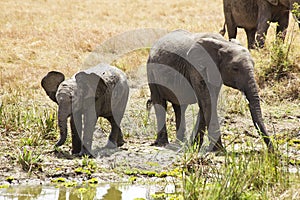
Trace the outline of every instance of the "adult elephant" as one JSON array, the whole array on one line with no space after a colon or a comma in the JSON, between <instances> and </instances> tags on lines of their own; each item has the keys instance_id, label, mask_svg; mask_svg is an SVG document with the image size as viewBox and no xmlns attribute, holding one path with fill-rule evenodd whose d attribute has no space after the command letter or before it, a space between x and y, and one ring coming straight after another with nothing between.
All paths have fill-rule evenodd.
<instances>
[{"instance_id":1,"label":"adult elephant","mask_svg":"<svg viewBox=\"0 0 300 200\"><path fill-rule=\"evenodd\" d=\"M224 35L226 31L225 26L226 23L228 32L229 39L236 38L237 32L237 28L244 28L247 35L248 45L249 49L253 48L257 45L259 47L263 47L265 42L265 38L270 22L277 22L278 24L276 31L277 35L284 40L285 38L288 25L289 21L289 10L293 10L293 4L297 2L300 6L300 0L238 0L223 0L223 6L225 18L225 23L223 28L220 32ZM298 20L299 27L300 29L300 17Z\"/></svg>"},{"instance_id":2,"label":"adult elephant","mask_svg":"<svg viewBox=\"0 0 300 200\"><path fill-rule=\"evenodd\" d=\"M129 89L126 76L122 71L115 67L104 64L100 64L96 66L76 73L72 78L65 80L65 76L61 72L53 71L50 72L42 79L41 84L49 97L52 100L58 104L58 124L60 131L60 138L55 146L60 146L65 143L67 136L67 121L68 117L71 117L70 123L71 125L72 139L72 153L82 155L91 155L92 138L97 119L99 116L107 118L110 123L112 128L106 147L109 148L113 148L124 145L123 135L120 128L120 124L124 113L128 98ZM83 139L82 136L82 124L83 126Z\"/></svg>"},{"instance_id":3,"label":"adult elephant","mask_svg":"<svg viewBox=\"0 0 300 200\"><path fill-rule=\"evenodd\" d=\"M264 124L260 104L260 100L253 70L254 63L248 50L240 45L227 41L220 34L204 33L198 33L194 34L183 30L176 30L166 35L158 40L151 49L147 64L147 74L151 96L151 100L154 105L157 121L158 131L156 140L153 145L163 146L169 143L165 121L166 119L166 101L171 102L175 112L176 122L176 136L179 141L185 141L185 111L188 104L198 103L199 107L199 111L195 128L192 135L192 140L202 145L205 130L207 127L210 144L207 151L215 151L223 149L220 132L217 113L217 101L220 89L223 83L228 86L239 90L245 94L248 100L251 114L254 125L262 135L264 141L272 152L273 147Z\"/></svg>"}]
</instances>

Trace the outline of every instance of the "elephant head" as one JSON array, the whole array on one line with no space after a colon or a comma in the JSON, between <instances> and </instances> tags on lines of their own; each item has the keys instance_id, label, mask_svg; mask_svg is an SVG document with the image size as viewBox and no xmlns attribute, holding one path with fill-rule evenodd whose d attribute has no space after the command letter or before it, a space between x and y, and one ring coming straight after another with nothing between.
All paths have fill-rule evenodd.
<instances>
[{"instance_id":1,"label":"elephant head","mask_svg":"<svg viewBox=\"0 0 300 200\"><path fill-rule=\"evenodd\" d=\"M300 0L267 0L270 4L274 6L278 6L278 4L282 4L283 5L291 10L294 18L297 23L298 23L300 29Z\"/></svg>"},{"instance_id":2,"label":"elephant head","mask_svg":"<svg viewBox=\"0 0 300 200\"><path fill-rule=\"evenodd\" d=\"M246 95L246 97L249 102L249 107L254 125L263 136L263 138L269 149L269 150L273 150L272 144L268 136L263 120L258 92L258 87L257 87L254 75L254 63L249 51L245 48L239 45L223 40L218 40L210 38L202 38L195 43L190 49L187 54L188 58L192 61L191 63L197 68L201 68L206 70L207 81L212 84L217 86L221 76L221 80L225 85L239 90ZM203 52L206 52L206 58L203 63ZM203 65L204 62L204 67L196 65Z\"/></svg>"},{"instance_id":3,"label":"elephant head","mask_svg":"<svg viewBox=\"0 0 300 200\"><path fill-rule=\"evenodd\" d=\"M52 100L58 104L58 124L60 131L60 138L58 142L57 142L55 146L61 146L66 141L67 135L67 121L68 117L72 115L74 112L78 112L81 108L82 96L80 91L77 86L75 79L73 78L66 80L63 74L59 72L55 71L51 71L42 79L41 84L44 89L46 93L50 98Z\"/></svg>"}]
</instances>

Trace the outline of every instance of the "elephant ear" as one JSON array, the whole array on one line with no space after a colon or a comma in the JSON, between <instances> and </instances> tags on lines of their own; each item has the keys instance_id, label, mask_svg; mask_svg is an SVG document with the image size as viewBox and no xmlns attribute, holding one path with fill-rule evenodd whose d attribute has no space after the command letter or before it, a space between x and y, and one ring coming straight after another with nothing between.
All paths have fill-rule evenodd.
<instances>
[{"instance_id":1,"label":"elephant ear","mask_svg":"<svg viewBox=\"0 0 300 200\"><path fill-rule=\"evenodd\" d=\"M219 56L218 55L218 50L223 47L219 40L214 39L210 38L202 38L193 44L187 53L187 58L188 60L193 66L199 72L205 69L208 82L213 85L219 87L222 83L221 75L219 69L217 65L219 61L218 60Z\"/></svg>"},{"instance_id":2,"label":"elephant ear","mask_svg":"<svg viewBox=\"0 0 300 200\"><path fill-rule=\"evenodd\" d=\"M275 6L279 5L278 4L278 0L267 0L269 3Z\"/></svg>"},{"instance_id":3,"label":"elephant ear","mask_svg":"<svg viewBox=\"0 0 300 200\"><path fill-rule=\"evenodd\" d=\"M75 78L79 88L83 90L84 98L95 97L95 99L97 99L101 97L105 93L107 89L107 85L103 79L99 76L94 73L91 73L89 74L85 72L80 72L75 75Z\"/></svg>"},{"instance_id":4,"label":"elephant ear","mask_svg":"<svg viewBox=\"0 0 300 200\"><path fill-rule=\"evenodd\" d=\"M46 92L46 93L50 98L52 100L57 103L58 103L56 99L56 93L59 86L61 82L63 82L65 79L65 75L60 72L55 71L51 71L42 79L41 84L41 85Z\"/></svg>"}]
</instances>

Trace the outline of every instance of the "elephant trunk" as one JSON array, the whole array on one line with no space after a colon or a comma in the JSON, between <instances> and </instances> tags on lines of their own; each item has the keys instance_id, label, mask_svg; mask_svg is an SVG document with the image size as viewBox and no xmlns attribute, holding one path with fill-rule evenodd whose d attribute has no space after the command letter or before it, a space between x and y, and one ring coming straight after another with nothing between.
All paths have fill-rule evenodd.
<instances>
[{"instance_id":1,"label":"elephant trunk","mask_svg":"<svg viewBox=\"0 0 300 200\"><path fill-rule=\"evenodd\" d=\"M273 152L273 145L268 134L264 124L262 115L260 103L260 99L258 94L258 90L254 77L252 77L248 83L248 85L244 92L245 92L246 97L249 102L249 106L251 114L252 119L255 127L262 136L270 152Z\"/></svg>"},{"instance_id":2,"label":"elephant trunk","mask_svg":"<svg viewBox=\"0 0 300 200\"><path fill-rule=\"evenodd\" d=\"M60 132L60 138L56 144L55 145L56 147L59 146L63 145L65 143L67 136L67 122L68 114L61 110L63 109L59 106L58 115L58 124Z\"/></svg>"}]
</instances>

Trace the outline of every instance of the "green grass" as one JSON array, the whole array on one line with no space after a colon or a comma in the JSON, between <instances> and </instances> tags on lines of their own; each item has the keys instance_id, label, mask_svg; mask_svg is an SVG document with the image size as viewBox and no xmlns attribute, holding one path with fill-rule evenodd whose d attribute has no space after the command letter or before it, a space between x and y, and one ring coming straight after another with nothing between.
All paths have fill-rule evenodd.
<instances>
[{"instance_id":1,"label":"green grass","mask_svg":"<svg viewBox=\"0 0 300 200\"><path fill-rule=\"evenodd\" d=\"M288 160L278 154L270 154L264 151L259 152L255 151L241 151L237 152L230 152L219 159L223 159L223 163L219 163L210 158L193 153L190 155L187 154L183 164L183 173L182 186L183 184L182 192L185 199L269 199L273 199L279 196L284 191L288 190L296 179L300 178L300 174L290 174L288 171Z\"/></svg>"},{"instance_id":2,"label":"green grass","mask_svg":"<svg viewBox=\"0 0 300 200\"><path fill-rule=\"evenodd\" d=\"M18 159L18 163L21 165L22 169L30 174L32 171L36 170L40 170L42 169L40 164L42 160L41 161L41 156L37 153L32 150L25 148L22 149L24 150L19 150Z\"/></svg>"}]
</instances>

